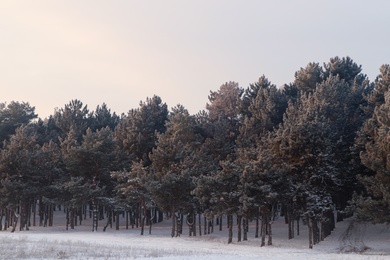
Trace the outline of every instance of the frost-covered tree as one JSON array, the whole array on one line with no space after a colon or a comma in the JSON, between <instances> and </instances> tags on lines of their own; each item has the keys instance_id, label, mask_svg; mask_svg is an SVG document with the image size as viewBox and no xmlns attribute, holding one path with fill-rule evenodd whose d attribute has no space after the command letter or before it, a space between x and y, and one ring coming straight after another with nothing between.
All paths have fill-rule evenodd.
<instances>
[{"instance_id":1,"label":"frost-covered tree","mask_svg":"<svg viewBox=\"0 0 390 260\"><path fill-rule=\"evenodd\" d=\"M35 107L30 106L29 102L19 102L13 101L8 104L6 103L0 103L0 147L2 147L4 140L8 140L11 135L14 134L16 129L24 124L27 124L37 117L35 113Z\"/></svg>"},{"instance_id":2,"label":"frost-covered tree","mask_svg":"<svg viewBox=\"0 0 390 260\"><path fill-rule=\"evenodd\" d=\"M194 116L189 115L188 111L182 106L178 104L173 110L169 116L166 126L166 131L158 135L157 145L149 156L152 162L152 168L156 179L150 183L151 191L154 200L161 209L170 213L172 218L172 236L178 236L181 232L181 223L178 222L182 213L189 213L195 208L194 199L190 192L194 189L194 183L192 178L198 171L194 168L195 155L201 144L201 139L200 135L196 133L195 128L196 125Z\"/></svg>"},{"instance_id":3,"label":"frost-covered tree","mask_svg":"<svg viewBox=\"0 0 390 260\"><path fill-rule=\"evenodd\" d=\"M161 98L157 96L153 96L152 98L147 98L145 102L140 102L140 107L137 109L130 110L127 116L122 119L115 131L115 135L118 141L119 148L129 156L130 164L132 160L144 162L143 163L145 167L151 164L149 154L156 145L157 137L157 133L165 133L165 125L168 115L167 105L162 102Z\"/></svg>"},{"instance_id":4,"label":"frost-covered tree","mask_svg":"<svg viewBox=\"0 0 390 260\"><path fill-rule=\"evenodd\" d=\"M389 126L390 128L390 69L389 65L383 65L380 70L381 74L377 77L373 93L368 97L369 105L374 105L374 110L372 115L365 123L361 130L357 145L365 144L360 155L363 164L373 172L371 173L362 174L360 178L366 189L366 196L362 196L357 199L357 211L359 218L368 219L376 223L388 223L390 220L390 188L390 161L389 157L390 151L389 145L390 135Z\"/></svg>"},{"instance_id":5,"label":"frost-covered tree","mask_svg":"<svg viewBox=\"0 0 390 260\"><path fill-rule=\"evenodd\" d=\"M91 113L90 113L88 117L89 117L88 127L94 132L97 130L99 130L108 126L111 130L114 130L119 120L119 116L117 116L115 112L111 114L111 111L104 102L102 105L98 105L95 110Z\"/></svg>"},{"instance_id":6,"label":"frost-covered tree","mask_svg":"<svg viewBox=\"0 0 390 260\"><path fill-rule=\"evenodd\" d=\"M318 63L310 63L304 68L300 68L300 70L296 72L295 73L295 77L294 84L297 88L300 91L305 93L312 92L316 89L317 84L322 82L323 80L323 71L321 67Z\"/></svg>"},{"instance_id":7,"label":"frost-covered tree","mask_svg":"<svg viewBox=\"0 0 390 260\"><path fill-rule=\"evenodd\" d=\"M37 158L40 148L36 141L37 137L35 129L33 125L28 125L17 128L15 133L4 146L0 153L0 177L1 181L0 192L1 196L0 203L10 209L15 216L17 215L16 209L20 207L20 230L28 229L29 210L34 200L38 196L40 187L42 189L42 179L45 178L39 170L39 166L40 162ZM16 223L12 223L13 231L15 231ZM16 217L17 220L19 216Z\"/></svg>"},{"instance_id":8,"label":"frost-covered tree","mask_svg":"<svg viewBox=\"0 0 390 260\"><path fill-rule=\"evenodd\" d=\"M81 101L76 99L77 100L72 100L62 108L56 110L53 116L54 121L56 125L61 131L60 135L63 139L71 130L75 132L74 133L78 142L80 142L83 134L84 134L88 127L89 121L88 123L89 111L86 104L85 106Z\"/></svg>"}]
</instances>

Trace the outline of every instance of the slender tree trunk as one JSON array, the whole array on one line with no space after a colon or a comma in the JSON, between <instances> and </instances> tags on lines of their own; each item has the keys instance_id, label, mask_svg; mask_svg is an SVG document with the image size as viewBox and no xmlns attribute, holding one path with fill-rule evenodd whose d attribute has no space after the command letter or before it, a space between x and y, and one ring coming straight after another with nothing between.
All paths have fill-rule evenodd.
<instances>
[{"instance_id":1,"label":"slender tree trunk","mask_svg":"<svg viewBox=\"0 0 390 260\"><path fill-rule=\"evenodd\" d=\"M232 243L233 233L233 216L229 214L227 217L228 219L228 244Z\"/></svg>"},{"instance_id":2,"label":"slender tree trunk","mask_svg":"<svg viewBox=\"0 0 390 260\"><path fill-rule=\"evenodd\" d=\"M268 231L268 241L267 245L272 245L272 219L267 217Z\"/></svg>"},{"instance_id":3,"label":"slender tree trunk","mask_svg":"<svg viewBox=\"0 0 390 260\"><path fill-rule=\"evenodd\" d=\"M202 236L202 230L201 219L201 215L199 212L198 216L198 220L199 230L199 236Z\"/></svg>"},{"instance_id":4,"label":"slender tree trunk","mask_svg":"<svg viewBox=\"0 0 390 260\"><path fill-rule=\"evenodd\" d=\"M36 207L37 209L36 204L36 200L35 198L32 205L33 217L33 225L35 228L36 224Z\"/></svg>"},{"instance_id":5,"label":"slender tree trunk","mask_svg":"<svg viewBox=\"0 0 390 260\"><path fill-rule=\"evenodd\" d=\"M11 231L12 233L15 232L19 217L19 213L18 215L14 210L14 218L12 226L12 230Z\"/></svg>"},{"instance_id":6,"label":"slender tree trunk","mask_svg":"<svg viewBox=\"0 0 390 260\"><path fill-rule=\"evenodd\" d=\"M49 226L51 227L53 226L54 216L54 211L55 205L50 205L49 208Z\"/></svg>"},{"instance_id":7,"label":"slender tree trunk","mask_svg":"<svg viewBox=\"0 0 390 260\"><path fill-rule=\"evenodd\" d=\"M242 217L241 215L237 215L237 228L238 226L237 235L237 242L241 242L241 238L242 234L241 233Z\"/></svg>"},{"instance_id":8,"label":"slender tree trunk","mask_svg":"<svg viewBox=\"0 0 390 260\"><path fill-rule=\"evenodd\" d=\"M93 224L92 222L93 227L92 228L92 232L96 232L97 231L98 223L98 209L96 203L96 202L93 198L90 205L92 206L92 220Z\"/></svg>"},{"instance_id":9,"label":"slender tree trunk","mask_svg":"<svg viewBox=\"0 0 390 260\"><path fill-rule=\"evenodd\" d=\"M3 224L2 226L3 221L2 223L3 220L3 216L4 212L3 208L0 208L0 231L4 230L3 229Z\"/></svg>"},{"instance_id":10,"label":"slender tree trunk","mask_svg":"<svg viewBox=\"0 0 390 260\"><path fill-rule=\"evenodd\" d=\"M206 236L207 232L207 225L208 227L206 216L204 216L204 233Z\"/></svg>"},{"instance_id":11,"label":"slender tree trunk","mask_svg":"<svg viewBox=\"0 0 390 260\"><path fill-rule=\"evenodd\" d=\"M171 214L172 222L171 233L171 237L174 237L175 235L176 219L175 209L174 206L171 206Z\"/></svg>"},{"instance_id":12,"label":"slender tree trunk","mask_svg":"<svg viewBox=\"0 0 390 260\"><path fill-rule=\"evenodd\" d=\"M300 234L300 218L298 214L296 221L297 225L297 236L301 235Z\"/></svg>"},{"instance_id":13,"label":"slender tree trunk","mask_svg":"<svg viewBox=\"0 0 390 260\"><path fill-rule=\"evenodd\" d=\"M313 219L313 241L314 245L319 243L320 234L318 226L318 223L316 219Z\"/></svg>"},{"instance_id":14,"label":"slender tree trunk","mask_svg":"<svg viewBox=\"0 0 390 260\"><path fill-rule=\"evenodd\" d=\"M308 228L309 234L309 249L312 249L313 247L313 227L312 218L308 216L307 217Z\"/></svg>"},{"instance_id":15,"label":"slender tree trunk","mask_svg":"<svg viewBox=\"0 0 390 260\"><path fill-rule=\"evenodd\" d=\"M74 208L71 208L70 213L70 222L71 220L70 224L70 228L73 229L75 228L75 217L74 219L75 212Z\"/></svg>"},{"instance_id":16,"label":"slender tree trunk","mask_svg":"<svg viewBox=\"0 0 390 260\"><path fill-rule=\"evenodd\" d=\"M180 237L180 236L182 233L183 216L183 215L184 214L180 213L176 216L176 226L177 224L176 231L176 237Z\"/></svg>"},{"instance_id":17,"label":"slender tree trunk","mask_svg":"<svg viewBox=\"0 0 390 260\"><path fill-rule=\"evenodd\" d=\"M153 233L152 232L152 226L154 219L155 221L156 216L156 212L154 208L153 207L150 211L149 222L149 234Z\"/></svg>"},{"instance_id":18,"label":"slender tree trunk","mask_svg":"<svg viewBox=\"0 0 390 260\"><path fill-rule=\"evenodd\" d=\"M119 230L119 228L120 224L119 226L120 222L119 223L120 219L119 215L120 217L120 215L118 211L115 212L116 217L115 221L116 219L116 230Z\"/></svg>"},{"instance_id":19,"label":"slender tree trunk","mask_svg":"<svg viewBox=\"0 0 390 260\"><path fill-rule=\"evenodd\" d=\"M294 218L293 213L289 210L288 209L286 216L287 214L288 228L288 238L290 239L294 238Z\"/></svg>"},{"instance_id":20,"label":"slender tree trunk","mask_svg":"<svg viewBox=\"0 0 390 260\"><path fill-rule=\"evenodd\" d=\"M255 238L258 238L259 236L259 217L256 217L256 223L255 234Z\"/></svg>"},{"instance_id":21,"label":"slender tree trunk","mask_svg":"<svg viewBox=\"0 0 390 260\"><path fill-rule=\"evenodd\" d=\"M243 220L243 226L244 230L243 235L243 240L246 241L248 240L247 236L248 230L248 225L249 227L248 220L249 219L245 218Z\"/></svg>"},{"instance_id":22,"label":"slender tree trunk","mask_svg":"<svg viewBox=\"0 0 390 260\"><path fill-rule=\"evenodd\" d=\"M112 218L111 209L108 209L109 213L107 218L107 222L105 226L103 228L103 232L105 232L107 228L111 223L112 225Z\"/></svg>"},{"instance_id":23,"label":"slender tree trunk","mask_svg":"<svg viewBox=\"0 0 390 260\"><path fill-rule=\"evenodd\" d=\"M261 224L261 247L265 246L265 242L266 230L266 220L265 215L266 214L262 213Z\"/></svg>"},{"instance_id":24,"label":"slender tree trunk","mask_svg":"<svg viewBox=\"0 0 390 260\"><path fill-rule=\"evenodd\" d=\"M42 201L42 197L40 197L38 203L38 208L39 222L39 226L43 226L44 216L44 206Z\"/></svg>"},{"instance_id":25,"label":"slender tree trunk","mask_svg":"<svg viewBox=\"0 0 390 260\"><path fill-rule=\"evenodd\" d=\"M223 220L222 222L223 218L223 215L221 215L219 221L219 231L222 231L222 224Z\"/></svg>"},{"instance_id":26,"label":"slender tree trunk","mask_svg":"<svg viewBox=\"0 0 390 260\"><path fill-rule=\"evenodd\" d=\"M66 230L68 230L69 222L69 210L70 209L66 208Z\"/></svg>"},{"instance_id":27,"label":"slender tree trunk","mask_svg":"<svg viewBox=\"0 0 390 260\"><path fill-rule=\"evenodd\" d=\"M196 232L197 234L196 229L196 220L197 222L196 218L196 214L194 211L193 216L193 221L194 221L192 226L193 232L193 236L196 236L197 235Z\"/></svg>"}]
</instances>

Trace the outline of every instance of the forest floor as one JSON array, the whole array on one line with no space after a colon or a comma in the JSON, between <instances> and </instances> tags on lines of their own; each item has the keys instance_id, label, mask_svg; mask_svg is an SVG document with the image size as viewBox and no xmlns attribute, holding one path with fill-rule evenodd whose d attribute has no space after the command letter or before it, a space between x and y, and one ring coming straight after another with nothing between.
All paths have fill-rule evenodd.
<instances>
[{"instance_id":1,"label":"forest floor","mask_svg":"<svg viewBox=\"0 0 390 260\"><path fill-rule=\"evenodd\" d=\"M150 236L148 227L145 228L145 233L142 237L138 228L126 230L124 225L125 219L121 217L120 222L120 230L115 230L115 225L103 232L104 220L99 222L98 232L92 232L92 227L90 219L85 220L82 225L76 226L74 230L66 230L63 212L56 212L53 227L30 227L30 231L16 231L12 234L9 229L5 231L0 231L0 259L178 259L210 259L236 260L251 259L372 259L390 259L390 227L386 225L375 225L356 222L352 217L336 224L336 228L331 234L312 249L308 249L308 231L305 225L300 224L300 235L291 240L287 239L287 226L282 218L277 219L273 225L273 245L260 247L260 238L254 238L254 222L250 223L248 241L237 242L237 230L234 230L234 236L233 243L227 244L226 221L221 232L216 225L213 233L201 236L189 237L187 225L183 225L183 234L179 237L170 238L170 219L154 225Z\"/></svg>"}]
</instances>

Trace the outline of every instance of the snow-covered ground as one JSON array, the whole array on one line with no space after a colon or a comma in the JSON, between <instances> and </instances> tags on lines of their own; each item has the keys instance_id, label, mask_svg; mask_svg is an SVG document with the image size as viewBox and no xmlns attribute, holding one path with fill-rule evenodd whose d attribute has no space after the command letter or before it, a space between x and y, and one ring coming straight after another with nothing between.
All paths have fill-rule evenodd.
<instances>
[{"instance_id":1,"label":"snow-covered ground","mask_svg":"<svg viewBox=\"0 0 390 260\"><path fill-rule=\"evenodd\" d=\"M273 225L273 246L260 247L260 238L254 238L254 223L251 223L247 241L237 243L236 230L234 230L234 240L232 244L227 244L227 232L225 222L223 231L219 231L216 226L212 234L193 237L188 237L188 230L185 228L181 237L170 238L170 220L154 225L150 236L145 229L145 235L140 236L140 229L132 229L126 230L124 226L118 231L109 228L103 233L102 226L106 223L100 222L98 232L91 232L90 220L84 221L83 225L77 227L73 230L66 231L62 217L57 216L53 227L31 227L29 231L17 231L13 234L8 231L0 231L0 259L157 259L213 259L233 260L250 259L327 259L390 259L390 228L385 225L354 224L354 229L348 229L351 223L354 223L353 218L337 223L336 228L325 240L314 246L314 249L308 249L308 238L306 226L301 225L301 235L289 240L287 238L287 227L282 218L278 219ZM360 253L352 252L356 249L366 248L364 252ZM120 219L122 226L124 219Z\"/></svg>"}]
</instances>

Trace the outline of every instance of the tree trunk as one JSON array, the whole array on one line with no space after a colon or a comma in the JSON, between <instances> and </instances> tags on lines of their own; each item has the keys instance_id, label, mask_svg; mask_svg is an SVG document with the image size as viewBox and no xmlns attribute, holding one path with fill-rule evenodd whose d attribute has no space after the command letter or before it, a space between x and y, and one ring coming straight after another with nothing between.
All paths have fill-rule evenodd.
<instances>
[{"instance_id":1,"label":"tree trunk","mask_svg":"<svg viewBox=\"0 0 390 260\"><path fill-rule=\"evenodd\" d=\"M33 202L32 206L33 216L33 225L35 228L36 224L36 199L34 199Z\"/></svg>"},{"instance_id":2,"label":"tree trunk","mask_svg":"<svg viewBox=\"0 0 390 260\"><path fill-rule=\"evenodd\" d=\"M115 212L116 217L115 221L116 219L116 230L119 230L119 223L120 225L119 221L120 219L119 215L120 215L118 211Z\"/></svg>"},{"instance_id":3,"label":"tree trunk","mask_svg":"<svg viewBox=\"0 0 390 260\"><path fill-rule=\"evenodd\" d=\"M313 227L312 218L308 216L307 217L308 228L309 234L309 249L312 249L313 247Z\"/></svg>"},{"instance_id":4,"label":"tree trunk","mask_svg":"<svg viewBox=\"0 0 390 260\"><path fill-rule=\"evenodd\" d=\"M18 215L14 210L14 220L12 225L12 229L11 231L12 233L15 232L19 217L19 213Z\"/></svg>"},{"instance_id":5,"label":"tree trunk","mask_svg":"<svg viewBox=\"0 0 390 260\"><path fill-rule=\"evenodd\" d=\"M97 231L98 223L98 211L96 203L94 199L93 198L91 202L92 210L92 223L93 227L92 228L92 232L96 232Z\"/></svg>"},{"instance_id":6,"label":"tree trunk","mask_svg":"<svg viewBox=\"0 0 390 260\"><path fill-rule=\"evenodd\" d=\"M74 212L74 208L71 208L70 213L70 218L69 216L70 222L70 228L73 229L74 229L75 225L75 221L74 214L75 216Z\"/></svg>"},{"instance_id":7,"label":"tree trunk","mask_svg":"<svg viewBox=\"0 0 390 260\"><path fill-rule=\"evenodd\" d=\"M256 217L256 223L255 234L255 238L258 238L259 236L259 219L260 218Z\"/></svg>"},{"instance_id":8,"label":"tree trunk","mask_svg":"<svg viewBox=\"0 0 390 260\"><path fill-rule=\"evenodd\" d=\"M207 224L208 226L206 216L204 216L204 233L206 236L207 232Z\"/></svg>"},{"instance_id":9,"label":"tree trunk","mask_svg":"<svg viewBox=\"0 0 390 260\"><path fill-rule=\"evenodd\" d=\"M243 240L246 241L248 240L247 236L249 223L248 224L248 220L249 219L245 218L243 220L243 226L244 230L243 235Z\"/></svg>"},{"instance_id":10,"label":"tree trunk","mask_svg":"<svg viewBox=\"0 0 390 260\"><path fill-rule=\"evenodd\" d=\"M171 214L172 222L171 233L171 237L174 237L175 235L176 219L175 209L174 206L171 206Z\"/></svg>"},{"instance_id":11,"label":"tree trunk","mask_svg":"<svg viewBox=\"0 0 390 260\"><path fill-rule=\"evenodd\" d=\"M224 215L221 215L219 221L219 231L222 231L222 224L223 220L222 222L223 216Z\"/></svg>"},{"instance_id":12,"label":"tree trunk","mask_svg":"<svg viewBox=\"0 0 390 260\"><path fill-rule=\"evenodd\" d=\"M68 230L69 222L69 210L70 209L66 208L66 230Z\"/></svg>"},{"instance_id":13,"label":"tree trunk","mask_svg":"<svg viewBox=\"0 0 390 260\"><path fill-rule=\"evenodd\" d=\"M237 242L241 242L241 234L242 236L241 231L242 217L241 215L237 215L237 228L238 226L237 235Z\"/></svg>"},{"instance_id":14,"label":"tree trunk","mask_svg":"<svg viewBox=\"0 0 390 260\"><path fill-rule=\"evenodd\" d=\"M228 244L232 243L233 233L233 216L229 214L227 217L228 219Z\"/></svg>"},{"instance_id":15,"label":"tree trunk","mask_svg":"<svg viewBox=\"0 0 390 260\"><path fill-rule=\"evenodd\" d=\"M3 230L3 224L2 226L3 217L4 211L3 213L3 208L0 208L0 231Z\"/></svg>"},{"instance_id":16,"label":"tree trunk","mask_svg":"<svg viewBox=\"0 0 390 260\"><path fill-rule=\"evenodd\" d=\"M261 247L265 246L266 229L266 221L264 213L262 213L261 224Z\"/></svg>"},{"instance_id":17,"label":"tree trunk","mask_svg":"<svg viewBox=\"0 0 390 260\"><path fill-rule=\"evenodd\" d=\"M112 216L111 211L112 210L108 209L109 213L107 218L107 222L103 229L103 232L105 232L107 228L111 223L112 225Z\"/></svg>"},{"instance_id":18,"label":"tree trunk","mask_svg":"<svg viewBox=\"0 0 390 260\"><path fill-rule=\"evenodd\" d=\"M294 238L294 218L292 212L291 212L288 210L286 214L288 223L288 239L290 239Z\"/></svg>"},{"instance_id":19,"label":"tree trunk","mask_svg":"<svg viewBox=\"0 0 390 260\"><path fill-rule=\"evenodd\" d=\"M267 217L268 231L268 244L266 245L272 245L272 221L271 219Z\"/></svg>"},{"instance_id":20,"label":"tree trunk","mask_svg":"<svg viewBox=\"0 0 390 260\"><path fill-rule=\"evenodd\" d=\"M196 236L196 232L197 234L196 229L196 220L197 222L196 218L196 214L194 211L193 216L193 222L194 220L193 227L193 236Z\"/></svg>"},{"instance_id":21,"label":"tree trunk","mask_svg":"<svg viewBox=\"0 0 390 260\"><path fill-rule=\"evenodd\" d=\"M201 219L201 215L199 212L198 218L199 232L199 236L202 236L202 230Z\"/></svg>"}]
</instances>

